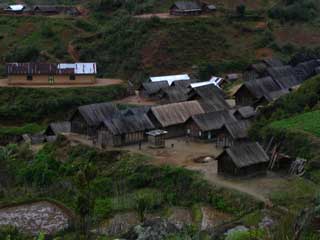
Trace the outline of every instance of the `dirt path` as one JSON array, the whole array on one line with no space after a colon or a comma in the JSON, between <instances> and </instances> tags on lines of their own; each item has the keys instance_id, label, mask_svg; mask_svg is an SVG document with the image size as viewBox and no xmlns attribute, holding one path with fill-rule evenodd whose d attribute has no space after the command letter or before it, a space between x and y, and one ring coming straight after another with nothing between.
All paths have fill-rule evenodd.
<instances>
[{"instance_id":1,"label":"dirt path","mask_svg":"<svg viewBox=\"0 0 320 240\"><path fill-rule=\"evenodd\" d=\"M130 96L120 100L115 101L115 103L122 104L137 105L141 105L145 106L146 105L150 106L158 104L157 103L157 102L152 100L140 97L141 96Z\"/></svg>"},{"instance_id":2,"label":"dirt path","mask_svg":"<svg viewBox=\"0 0 320 240\"><path fill-rule=\"evenodd\" d=\"M166 12L168 13L158 13L146 14L136 15L133 17L143 19L149 19L153 17L157 17L161 19L168 19L185 18L192 18L190 17L197 18L206 18L212 16L212 15L207 14L203 14L196 16L178 16L170 15L170 13Z\"/></svg>"},{"instance_id":3,"label":"dirt path","mask_svg":"<svg viewBox=\"0 0 320 240\"><path fill-rule=\"evenodd\" d=\"M69 88L88 87L97 87L102 86L119 85L124 83L124 80L118 79L110 79L104 78L106 79L100 79L98 78L94 84L82 84L62 85L9 85L7 79L0 79L0 87L12 87L31 88Z\"/></svg>"}]
</instances>

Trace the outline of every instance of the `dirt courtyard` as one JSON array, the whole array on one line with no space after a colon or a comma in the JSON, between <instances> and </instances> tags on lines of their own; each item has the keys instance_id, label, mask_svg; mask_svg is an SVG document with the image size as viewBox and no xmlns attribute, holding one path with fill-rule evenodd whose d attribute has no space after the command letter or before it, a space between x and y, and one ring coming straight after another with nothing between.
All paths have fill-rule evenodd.
<instances>
[{"instance_id":1,"label":"dirt courtyard","mask_svg":"<svg viewBox=\"0 0 320 240\"><path fill-rule=\"evenodd\" d=\"M84 84L64 85L20 85L8 85L8 79L0 79L0 87L13 87L32 88L68 88L87 87L93 87L106 86L123 84L124 82L123 80L119 79L107 79L97 78L95 84Z\"/></svg>"},{"instance_id":2,"label":"dirt courtyard","mask_svg":"<svg viewBox=\"0 0 320 240\"><path fill-rule=\"evenodd\" d=\"M282 188L287 184L288 178L273 172L268 172L267 175L258 177L245 179L233 178L228 178L218 175L217 170L217 160L214 159L222 152L222 149L216 147L215 143L205 143L188 141L184 138L180 138L176 139L166 139L166 148L160 149L149 148L148 143L143 143L140 150L138 145L131 145L118 148L110 147L105 150L127 150L131 152L144 154L152 158L151 159L150 163L156 165L169 165L183 167L201 173L206 180L216 186L235 190L249 195L269 205L270 204L269 197L272 192L283 189ZM67 138L73 142L84 144L90 146L94 146L92 142L83 136L75 134L66 134Z\"/></svg>"}]
</instances>

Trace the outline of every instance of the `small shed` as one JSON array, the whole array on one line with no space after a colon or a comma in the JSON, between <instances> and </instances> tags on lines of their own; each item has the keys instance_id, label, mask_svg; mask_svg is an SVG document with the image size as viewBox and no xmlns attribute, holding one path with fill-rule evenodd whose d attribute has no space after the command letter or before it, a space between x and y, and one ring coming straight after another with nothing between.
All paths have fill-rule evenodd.
<instances>
[{"instance_id":1,"label":"small shed","mask_svg":"<svg viewBox=\"0 0 320 240\"><path fill-rule=\"evenodd\" d=\"M230 176L241 177L246 177L253 176L261 174L265 174L267 170L269 159L268 155L266 153L259 143L253 142L245 143L237 145L227 148L217 157L218 163L218 174Z\"/></svg>"},{"instance_id":2,"label":"small shed","mask_svg":"<svg viewBox=\"0 0 320 240\"><path fill-rule=\"evenodd\" d=\"M176 1L170 8L170 14L173 15L200 15L202 12L202 8L201 4L197 1Z\"/></svg>"},{"instance_id":3,"label":"small shed","mask_svg":"<svg viewBox=\"0 0 320 240\"><path fill-rule=\"evenodd\" d=\"M71 124L69 121L65 121L63 122L53 122L49 124L44 133L48 141L52 141L55 140L58 135L64 133L69 133L71 130Z\"/></svg>"},{"instance_id":4,"label":"small shed","mask_svg":"<svg viewBox=\"0 0 320 240\"><path fill-rule=\"evenodd\" d=\"M149 137L148 138L149 147L154 148L163 148L165 147L165 143L166 135L168 132L163 130L158 129L156 130L150 131L145 134Z\"/></svg>"}]
</instances>

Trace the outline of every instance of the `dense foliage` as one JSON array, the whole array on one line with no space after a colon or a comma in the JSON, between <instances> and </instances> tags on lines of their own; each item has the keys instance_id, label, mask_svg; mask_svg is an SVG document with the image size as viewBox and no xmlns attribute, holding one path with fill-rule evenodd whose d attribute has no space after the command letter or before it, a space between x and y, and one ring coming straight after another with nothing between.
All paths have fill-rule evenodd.
<instances>
[{"instance_id":1,"label":"dense foliage","mask_svg":"<svg viewBox=\"0 0 320 240\"><path fill-rule=\"evenodd\" d=\"M118 85L116 86L81 88L51 89L37 88L39 89L21 88L0 88L0 121L12 124L14 122L24 122L39 121L50 118L65 120L68 118L68 113L81 105L101 102L105 102L124 97L126 94L126 87Z\"/></svg>"}]
</instances>

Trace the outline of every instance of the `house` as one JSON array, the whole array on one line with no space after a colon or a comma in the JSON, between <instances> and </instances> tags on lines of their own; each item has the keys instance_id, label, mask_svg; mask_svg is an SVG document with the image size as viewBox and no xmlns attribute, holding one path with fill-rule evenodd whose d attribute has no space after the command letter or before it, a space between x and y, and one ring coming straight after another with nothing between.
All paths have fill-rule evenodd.
<instances>
[{"instance_id":1,"label":"house","mask_svg":"<svg viewBox=\"0 0 320 240\"><path fill-rule=\"evenodd\" d=\"M218 174L229 176L241 177L245 177L254 176L260 174L265 174L267 170L269 160L268 156L264 150L259 144L260 143L251 142L249 143L244 143L239 145L235 145L229 148L227 148L217 157L218 163Z\"/></svg>"},{"instance_id":2,"label":"house","mask_svg":"<svg viewBox=\"0 0 320 240\"><path fill-rule=\"evenodd\" d=\"M299 79L297 76L297 74L292 66L286 65L288 66L276 67L271 67L267 69L267 71L268 75L274 79L281 88L282 89L291 89L301 84L303 80Z\"/></svg>"},{"instance_id":3,"label":"house","mask_svg":"<svg viewBox=\"0 0 320 240\"><path fill-rule=\"evenodd\" d=\"M148 117L153 123L156 128L167 131L168 133L166 137L177 137L186 135L185 126L186 121L192 116L195 115L205 113L205 112L201 105L198 101L186 101L184 102L174 103L156 106L152 107L148 113Z\"/></svg>"},{"instance_id":4,"label":"house","mask_svg":"<svg viewBox=\"0 0 320 240\"><path fill-rule=\"evenodd\" d=\"M49 124L44 133L48 141L54 141L59 134L65 133L69 133L71 130L71 123L67 121L63 121L65 122L53 122Z\"/></svg>"},{"instance_id":5,"label":"house","mask_svg":"<svg viewBox=\"0 0 320 240\"><path fill-rule=\"evenodd\" d=\"M167 82L169 86L171 86L173 82L180 81L186 81L190 80L190 78L188 74L181 74L179 75L173 75L163 76L151 77L149 78L150 82L160 82L165 81Z\"/></svg>"},{"instance_id":6,"label":"house","mask_svg":"<svg viewBox=\"0 0 320 240\"><path fill-rule=\"evenodd\" d=\"M170 8L170 14L173 15L200 15L202 12L203 11L201 3L200 3L197 1L176 1Z\"/></svg>"},{"instance_id":7,"label":"house","mask_svg":"<svg viewBox=\"0 0 320 240\"><path fill-rule=\"evenodd\" d=\"M207 107L211 107L211 110L207 109L209 111L216 111L220 110L229 109L230 107L224 98L225 96L223 91L215 86L214 84L207 84L207 85L196 87L191 89L189 93L189 100L197 100L204 101Z\"/></svg>"},{"instance_id":8,"label":"house","mask_svg":"<svg viewBox=\"0 0 320 240\"><path fill-rule=\"evenodd\" d=\"M226 110L221 110L223 111L218 111L207 113L195 115L190 117L186 124L186 130L187 136L196 139L210 141L217 141L217 138L219 138L223 132L223 128L225 124L237 121L230 111Z\"/></svg>"},{"instance_id":9,"label":"house","mask_svg":"<svg viewBox=\"0 0 320 240\"><path fill-rule=\"evenodd\" d=\"M51 85L58 84L65 85L88 84L94 84L96 81L96 74L97 72L96 63L62 63L58 64L48 63L8 63L6 67L8 78L8 83L11 85Z\"/></svg>"},{"instance_id":10,"label":"house","mask_svg":"<svg viewBox=\"0 0 320 240\"><path fill-rule=\"evenodd\" d=\"M146 134L148 137L148 139L149 147L154 148L163 148L165 147L165 143L166 135L168 132L163 130L157 129L158 130L153 130L146 133Z\"/></svg>"},{"instance_id":11,"label":"house","mask_svg":"<svg viewBox=\"0 0 320 240\"><path fill-rule=\"evenodd\" d=\"M251 119L255 117L257 113L253 107L251 106L241 106L243 107L239 107L236 109L232 110L231 109L232 113L237 120L246 120Z\"/></svg>"},{"instance_id":12,"label":"house","mask_svg":"<svg viewBox=\"0 0 320 240\"><path fill-rule=\"evenodd\" d=\"M223 132L222 136L217 139L216 145L222 147L226 147L236 145L240 143L247 142L249 139L249 133L248 133L250 126L251 126L250 121L244 120L239 120L241 121L227 122L224 126L224 127L222 131Z\"/></svg>"},{"instance_id":13,"label":"house","mask_svg":"<svg viewBox=\"0 0 320 240\"><path fill-rule=\"evenodd\" d=\"M150 109L150 106L141 106L137 107L132 107L121 111L121 115L126 116L140 116L146 114L147 114Z\"/></svg>"},{"instance_id":14,"label":"house","mask_svg":"<svg viewBox=\"0 0 320 240\"><path fill-rule=\"evenodd\" d=\"M120 146L138 143L140 143L146 140L145 132L154 129L154 126L145 113L144 115L139 115L124 116L122 115L103 121L98 131L97 141L99 145L103 147L108 146Z\"/></svg>"},{"instance_id":15,"label":"house","mask_svg":"<svg viewBox=\"0 0 320 240\"><path fill-rule=\"evenodd\" d=\"M282 67L283 65L283 64L279 59L273 58L268 58L270 59L265 59L261 61L250 65L245 72L243 76L243 77L245 81L249 81L258 78L262 78L268 76L267 71L268 68L278 67Z\"/></svg>"},{"instance_id":16,"label":"house","mask_svg":"<svg viewBox=\"0 0 320 240\"><path fill-rule=\"evenodd\" d=\"M63 8L52 5L36 5L34 6L33 7L33 13L35 14L52 15L59 14Z\"/></svg>"},{"instance_id":17,"label":"house","mask_svg":"<svg viewBox=\"0 0 320 240\"><path fill-rule=\"evenodd\" d=\"M300 81L303 81L311 77L316 74L315 69L320 66L320 63L316 60L311 60L309 61L308 61L300 63L294 67L294 70L297 76Z\"/></svg>"},{"instance_id":18,"label":"house","mask_svg":"<svg viewBox=\"0 0 320 240\"><path fill-rule=\"evenodd\" d=\"M287 93L283 90L279 84L270 77L266 77L264 78L256 79L248 81L245 81L242 85L234 94L236 105L246 106L251 105L251 106L255 105L262 100L264 101L264 100L268 102L273 101L279 94L280 96L282 92L283 94ZM275 93L279 93L278 95Z\"/></svg>"},{"instance_id":19,"label":"house","mask_svg":"<svg viewBox=\"0 0 320 240\"><path fill-rule=\"evenodd\" d=\"M77 108L77 109L71 117L70 119L71 125L71 132L80 134L88 136L91 138L97 136L97 131L101 124L103 122L116 116L121 114L119 110L116 107L116 106L110 103L96 103L98 104L93 104L81 106Z\"/></svg>"},{"instance_id":20,"label":"house","mask_svg":"<svg viewBox=\"0 0 320 240\"><path fill-rule=\"evenodd\" d=\"M160 98L161 95L160 92L163 89L169 88L169 85L167 81L159 81L155 82L144 82L139 89L139 95L142 97L147 97L155 99Z\"/></svg>"}]
</instances>

